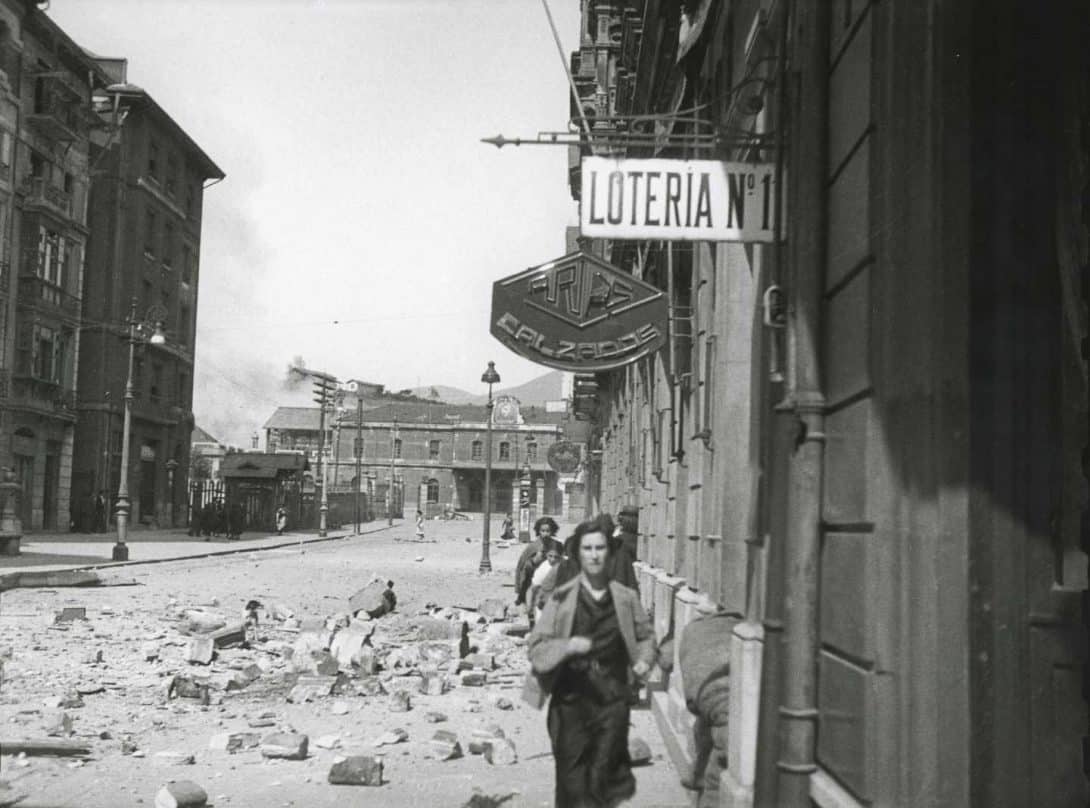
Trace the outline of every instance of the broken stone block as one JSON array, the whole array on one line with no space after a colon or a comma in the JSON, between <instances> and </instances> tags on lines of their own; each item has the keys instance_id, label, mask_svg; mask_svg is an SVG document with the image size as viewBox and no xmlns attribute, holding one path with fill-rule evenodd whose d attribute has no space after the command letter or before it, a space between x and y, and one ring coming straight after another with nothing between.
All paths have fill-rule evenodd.
<instances>
[{"instance_id":1,"label":"broken stone block","mask_svg":"<svg viewBox=\"0 0 1090 808\"><path fill-rule=\"evenodd\" d=\"M445 694L449 688L449 684L445 675L438 673L429 673L424 678L424 683L423 692L427 695L436 696Z\"/></svg>"},{"instance_id":2,"label":"broken stone block","mask_svg":"<svg viewBox=\"0 0 1090 808\"><path fill-rule=\"evenodd\" d=\"M300 675L288 695L287 700L292 703L298 704L324 697L331 695L333 688L337 681L336 676L312 675Z\"/></svg>"},{"instance_id":3,"label":"broken stone block","mask_svg":"<svg viewBox=\"0 0 1090 808\"><path fill-rule=\"evenodd\" d=\"M639 737L631 734L628 741L628 751L630 760L632 765L645 765L651 762L652 756L651 750L646 741Z\"/></svg>"},{"instance_id":4,"label":"broken stone block","mask_svg":"<svg viewBox=\"0 0 1090 808\"><path fill-rule=\"evenodd\" d=\"M153 762L164 765L195 765L195 755L173 750L165 750L155 754L153 758Z\"/></svg>"},{"instance_id":5,"label":"broken stone block","mask_svg":"<svg viewBox=\"0 0 1090 808\"><path fill-rule=\"evenodd\" d=\"M220 733L212 736L209 745L210 751L226 752L232 754L242 750L257 748L260 744L262 739L255 733L237 733Z\"/></svg>"},{"instance_id":6,"label":"broken stone block","mask_svg":"<svg viewBox=\"0 0 1090 808\"><path fill-rule=\"evenodd\" d=\"M84 706L84 700L78 692L73 690L66 693L65 696L60 699L58 706L65 709L76 709Z\"/></svg>"},{"instance_id":7,"label":"broken stone block","mask_svg":"<svg viewBox=\"0 0 1090 808\"><path fill-rule=\"evenodd\" d=\"M334 715L346 715L350 709L349 705L345 702L341 701L337 701L332 704L329 711Z\"/></svg>"},{"instance_id":8,"label":"broken stone block","mask_svg":"<svg viewBox=\"0 0 1090 808\"><path fill-rule=\"evenodd\" d=\"M54 624L58 624L80 620L86 620L86 607L65 607L55 615Z\"/></svg>"},{"instance_id":9,"label":"broken stone block","mask_svg":"<svg viewBox=\"0 0 1090 808\"><path fill-rule=\"evenodd\" d=\"M191 637L187 646L187 661L193 664L207 665L211 663L214 653L214 644L212 639L207 636Z\"/></svg>"},{"instance_id":10,"label":"broken stone block","mask_svg":"<svg viewBox=\"0 0 1090 808\"><path fill-rule=\"evenodd\" d=\"M142 658L146 661L154 661L159 659L159 648L157 643L153 642L147 642L142 645L141 652Z\"/></svg>"},{"instance_id":11,"label":"broken stone block","mask_svg":"<svg viewBox=\"0 0 1090 808\"><path fill-rule=\"evenodd\" d=\"M373 676L363 676L354 682L353 689L356 695L373 697L376 696L385 695L386 691L379 677Z\"/></svg>"},{"instance_id":12,"label":"broken stone block","mask_svg":"<svg viewBox=\"0 0 1090 808\"><path fill-rule=\"evenodd\" d=\"M438 668L448 665L450 661L460 655L457 644L449 641L429 641L420 643L416 646L421 664Z\"/></svg>"},{"instance_id":13,"label":"broken stone block","mask_svg":"<svg viewBox=\"0 0 1090 808\"><path fill-rule=\"evenodd\" d=\"M438 730L429 742L429 747L431 754L439 760L443 761L461 758L463 754L462 749L455 733L445 730Z\"/></svg>"},{"instance_id":14,"label":"broken stone block","mask_svg":"<svg viewBox=\"0 0 1090 808\"><path fill-rule=\"evenodd\" d=\"M337 661L341 670L350 671L358 669L367 676L374 673L377 665L373 648L368 645L370 634L361 627L353 625L336 633L331 641L330 652Z\"/></svg>"},{"instance_id":15,"label":"broken stone block","mask_svg":"<svg viewBox=\"0 0 1090 808\"><path fill-rule=\"evenodd\" d=\"M488 671L494 670L495 666L495 658L492 654L480 653L471 653L462 659L463 665L467 664L472 668Z\"/></svg>"},{"instance_id":16,"label":"broken stone block","mask_svg":"<svg viewBox=\"0 0 1090 808\"><path fill-rule=\"evenodd\" d=\"M262 741L260 747L261 755L267 758L275 758L295 760L301 760L307 758L308 746L308 736L303 734L281 733L275 733L265 737Z\"/></svg>"},{"instance_id":17,"label":"broken stone block","mask_svg":"<svg viewBox=\"0 0 1090 808\"><path fill-rule=\"evenodd\" d=\"M489 742L483 754L485 758L492 765L512 765L518 761L516 749L514 743L510 739L504 738L499 738Z\"/></svg>"},{"instance_id":18,"label":"broken stone block","mask_svg":"<svg viewBox=\"0 0 1090 808\"><path fill-rule=\"evenodd\" d=\"M312 650L306 653L299 653L297 649L292 658L292 665L295 670L301 673L317 674L327 676L334 676L339 671L340 666L336 658L327 650Z\"/></svg>"},{"instance_id":19,"label":"broken stone block","mask_svg":"<svg viewBox=\"0 0 1090 808\"><path fill-rule=\"evenodd\" d=\"M491 622L501 622L507 619L508 602L501 598L488 598L481 602L478 607L478 613Z\"/></svg>"},{"instance_id":20,"label":"broken stone block","mask_svg":"<svg viewBox=\"0 0 1090 808\"><path fill-rule=\"evenodd\" d=\"M462 674L461 679L462 686L479 687L484 686L487 682L487 673L480 671L470 671Z\"/></svg>"},{"instance_id":21,"label":"broken stone block","mask_svg":"<svg viewBox=\"0 0 1090 808\"><path fill-rule=\"evenodd\" d=\"M342 760L335 762L328 773L328 782L335 785L382 786L383 764L381 760L368 756L349 756Z\"/></svg>"},{"instance_id":22,"label":"broken stone block","mask_svg":"<svg viewBox=\"0 0 1090 808\"><path fill-rule=\"evenodd\" d=\"M423 718L429 723L440 723L445 722L448 720L446 715L437 711L428 711Z\"/></svg>"},{"instance_id":23,"label":"broken stone block","mask_svg":"<svg viewBox=\"0 0 1090 808\"><path fill-rule=\"evenodd\" d=\"M377 747L388 745L393 745L407 741L409 737L408 732L402 728L395 728L384 733L375 740L373 745Z\"/></svg>"},{"instance_id":24,"label":"broken stone block","mask_svg":"<svg viewBox=\"0 0 1090 808\"><path fill-rule=\"evenodd\" d=\"M48 710L43 713L43 725L46 735L51 736L67 736L72 734L72 721L70 716L65 712L61 710Z\"/></svg>"},{"instance_id":25,"label":"broken stone block","mask_svg":"<svg viewBox=\"0 0 1090 808\"><path fill-rule=\"evenodd\" d=\"M166 784L160 790L155 797L155 808L204 808L207 804L208 797L206 792L196 783L186 780L181 780Z\"/></svg>"},{"instance_id":26,"label":"broken stone block","mask_svg":"<svg viewBox=\"0 0 1090 808\"><path fill-rule=\"evenodd\" d=\"M511 710L515 707L513 703L509 698L502 696L495 698L494 703L497 708L501 710Z\"/></svg>"},{"instance_id":27,"label":"broken stone block","mask_svg":"<svg viewBox=\"0 0 1090 808\"><path fill-rule=\"evenodd\" d=\"M274 713L270 712L265 712L248 720L248 725L253 728L258 728L275 726L276 722L276 717Z\"/></svg>"},{"instance_id":28,"label":"broken stone block","mask_svg":"<svg viewBox=\"0 0 1090 808\"><path fill-rule=\"evenodd\" d=\"M404 691L417 694L425 692L425 681L424 677L417 675L392 676L384 681L384 686L388 692Z\"/></svg>"},{"instance_id":29,"label":"broken stone block","mask_svg":"<svg viewBox=\"0 0 1090 808\"><path fill-rule=\"evenodd\" d=\"M468 623L463 620L449 620L433 617L416 617L410 623L422 641L435 641L444 640L453 641L459 645L459 656L464 656L469 650L468 631Z\"/></svg>"},{"instance_id":30,"label":"broken stone block","mask_svg":"<svg viewBox=\"0 0 1090 808\"><path fill-rule=\"evenodd\" d=\"M388 706L388 710L392 712L407 712L411 710L411 696L408 692L402 691L396 691L391 694Z\"/></svg>"},{"instance_id":31,"label":"broken stone block","mask_svg":"<svg viewBox=\"0 0 1090 808\"><path fill-rule=\"evenodd\" d=\"M212 632L224 627L227 623L227 619L217 613L193 609L184 611L184 617L187 622L186 627L189 632L199 633L203 634Z\"/></svg>"},{"instance_id":32,"label":"broken stone block","mask_svg":"<svg viewBox=\"0 0 1090 808\"><path fill-rule=\"evenodd\" d=\"M421 652L416 644L409 644L404 646L392 649L387 653L383 662L385 668L389 670L398 669L413 669L418 667L422 662Z\"/></svg>"},{"instance_id":33,"label":"broken stone block","mask_svg":"<svg viewBox=\"0 0 1090 808\"><path fill-rule=\"evenodd\" d=\"M98 649L88 652L83 656L82 661L83 663L92 665L102 663L104 659L103 651Z\"/></svg>"},{"instance_id":34,"label":"broken stone block","mask_svg":"<svg viewBox=\"0 0 1090 808\"><path fill-rule=\"evenodd\" d=\"M341 736L337 734L329 734L318 737L315 741L316 746L323 749L338 749L341 745Z\"/></svg>"},{"instance_id":35,"label":"broken stone block","mask_svg":"<svg viewBox=\"0 0 1090 808\"><path fill-rule=\"evenodd\" d=\"M336 632L347 627L351 622L351 615L347 613L341 612L327 617L325 621L325 628L330 631Z\"/></svg>"},{"instance_id":36,"label":"broken stone block","mask_svg":"<svg viewBox=\"0 0 1090 808\"><path fill-rule=\"evenodd\" d=\"M468 746L469 752L474 755L479 755L484 754L488 745L495 741L505 738L505 734L502 729L494 725L492 726L473 730Z\"/></svg>"},{"instance_id":37,"label":"broken stone block","mask_svg":"<svg viewBox=\"0 0 1090 808\"><path fill-rule=\"evenodd\" d=\"M375 619L393 611L396 606L397 599L393 589L395 583L391 580L372 579L372 580L365 586L349 598L349 610L354 613L363 612L373 619Z\"/></svg>"},{"instance_id":38,"label":"broken stone block","mask_svg":"<svg viewBox=\"0 0 1090 808\"><path fill-rule=\"evenodd\" d=\"M244 644L246 640L246 622L238 621L226 625L216 630L212 631L209 635L213 642L215 648L226 648Z\"/></svg>"},{"instance_id":39,"label":"broken stone block","mask_svg":"<svg viewBox=\"0 0 1090 808\"><path fill-rule=\"evenodd\" d=\"M193 698L206 705L210 703L210 690L207 684L196 682L188 676L175 675L172 679L168 689L168 698Z\"/></svg>"}]
</instances>

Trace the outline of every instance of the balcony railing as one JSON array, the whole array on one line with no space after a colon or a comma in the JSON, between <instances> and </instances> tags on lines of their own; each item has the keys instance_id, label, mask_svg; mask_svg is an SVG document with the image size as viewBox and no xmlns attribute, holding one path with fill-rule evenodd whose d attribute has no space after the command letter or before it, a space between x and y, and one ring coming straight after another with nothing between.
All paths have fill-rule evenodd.
<instances>
[{"instance_id":1,"label":"balcony railing","mask_svg":"<svg viewBox=\"0 0 1090 808\"><path fill-rule=\"evenodd\" d=\"M70 219L72 215L72 195L55 186L44 177L29 176L24 179L21 189L26 197L26 205L44 207L57 212Z\"/></svg>"},{"instance_id":2,"label":"balcony railing","mask_svg":"<svg viewBox=\"0 0 1090 808\"><path fill-rule=\"evenodd\" d=\"M10 398L13 404L25 404L37 410L74 414L76 405L76 391L64 388L61 384L16 373L11 381Z\"/></svg>"},{"instance_id":3,"label":"balcony railing","mask_svg":"<svg viewBox=\"0 0 1090 808\"><path fill-rule=\"evenodd\" d=\"M79 91L69 85L61 76L53 74L42 74L35 77L34 104L33 110L27 117L28 122L39 129L46 136L56 140L69 141L78 139L85 122L82 109L83 99Z\"/></svg>"},{"instance_id":4,"label":"balcony railing","mask_svg":"<svg viewBox=\"0 0 1090 808\"><path fill-rule=\"evenodd\" d=\"M78 317L80 312L80 302L78 298L69 294L59 287L34 275L19 275L17 304L59 311L66 315L73 317Z\"/></svg>"}]
</instances>

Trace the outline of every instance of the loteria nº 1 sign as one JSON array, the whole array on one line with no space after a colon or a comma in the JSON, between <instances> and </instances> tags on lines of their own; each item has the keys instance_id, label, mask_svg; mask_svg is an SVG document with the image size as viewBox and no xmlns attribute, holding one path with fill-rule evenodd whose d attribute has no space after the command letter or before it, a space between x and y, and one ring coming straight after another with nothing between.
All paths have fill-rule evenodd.
<instances>
[{"instance_id":1,"label":"loteria n\u00ba 1 sign","mask_svg":"<svg viewBox=\"0 0 1090 808\"><path fill-rule=\"evenodd\" d=\"M662 291L587 253L574 252L555 260L502 279L493 284L491 334L512 351L536 363L565 371L590 372L613 369L629 364L659 349L666 342L667 300Z\"/></svg>"},{"instance_id":2,"label":"loteria n\u00ba 1 sign","mask_svg":"<svg viewBox=\"0 0 1090 808\"><path fill-rule=\"evenodd\" d=\"M775 168L773 164L738 163L709 160L645 159L615 159L585 156L581 163L580 227L582 235L594 238L753 242L773 242L775 235Z\"/></svg>"}]
</instances>

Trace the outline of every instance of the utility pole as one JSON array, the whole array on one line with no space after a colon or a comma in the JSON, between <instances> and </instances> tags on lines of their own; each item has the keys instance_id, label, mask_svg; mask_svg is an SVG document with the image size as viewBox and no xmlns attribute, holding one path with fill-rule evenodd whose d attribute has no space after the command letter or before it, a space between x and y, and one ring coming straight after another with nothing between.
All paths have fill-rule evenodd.
<instances>
[{"instance_id":1,"label":"utility pole","mask_svg":"<svg viewBox=\"0 0 1090 808\"><path fill-rule=\"evenodd\" d=\"M390 476L387 497L387 505L388 525L393 526L394 494L394 487L395 459L397 439L397 418L394 416L391 434Z\"/></svg>"},{"instance_id":2,"label":"utility pole","mask_svg":"<svg viewBox=\"0 0 1090 808\"><path fill-rule=\"evenodd\" d=\"M319 536L324 538L327 534L328 494L328 484L327 475L328 463L323 462L323 457L325 444L326 412L332 395L338 383L336 377L316 371L307 370L306 373L314 377L314 401L319 404L320 410L319 438L317 460L319 464L322 489L319 513Z\"/></svg>"},{"instance_id":3,"label":"utility pole","mask_svg":"<svg viewBox=\"0 0 1090 808\"><path fill-rule=\"evenodd\" d=\"M355 512L356 534L360 533L361 516L360 503L360 497L362 482L362 474L361 469L363 450L362 426L363 400L357 393L356 434L354 441L354 449L356 473Z\"/></svg>"}]
</instances>

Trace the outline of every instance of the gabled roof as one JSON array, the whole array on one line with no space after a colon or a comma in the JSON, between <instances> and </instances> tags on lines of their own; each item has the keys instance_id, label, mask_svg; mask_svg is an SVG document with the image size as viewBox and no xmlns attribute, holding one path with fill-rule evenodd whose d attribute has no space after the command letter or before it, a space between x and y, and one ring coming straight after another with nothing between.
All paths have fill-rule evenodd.
<instances>
[{"instance_id":1,"label":"gabled roof","mask_svg":"<svg viewBox=\"0 0 1090 808\"><path fill-rule=\"evenodd\" d=\"M229 454L224 457L220 469L221 476L228 477L261 478L274 478L282 472L293 472L308 469L307 458L303 454L285 453L242 452Z\"/></svg>"},{"instance_id":2,"label":"gabled roof","mask_svg":"<svg viewBox=\"0 0 1090 808\"><path fill-rule=\"evenodd\" d=\"M191 444L196 443L208 443L219 444L220 442L206 431L200 427L195 425L191 434Z\"/></svg>"},{"instance_id":3,"label":"gabled roof","mask_svg":"<svg viewBox=\"0 0 1090 808\"><path fill-rule=\"evenodd\" d=\"M264 425L263 429L300 430L317 432L320 427L320 412L318 407L278 407L273 414Z\"/></svg>"}]
</instances>

